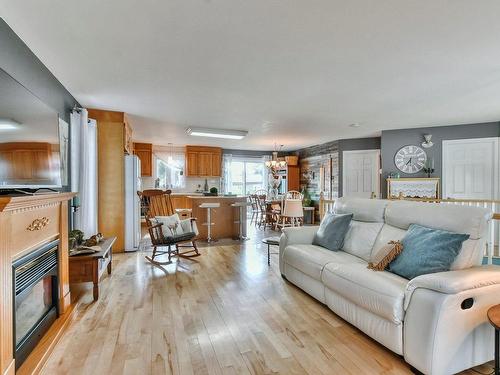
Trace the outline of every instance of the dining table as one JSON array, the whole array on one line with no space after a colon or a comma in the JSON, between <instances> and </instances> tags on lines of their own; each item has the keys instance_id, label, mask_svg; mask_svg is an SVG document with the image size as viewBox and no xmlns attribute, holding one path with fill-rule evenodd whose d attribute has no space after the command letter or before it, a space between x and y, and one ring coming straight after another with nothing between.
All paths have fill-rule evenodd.
<instances>
[{"instance_id":1,"label":"dining table","mask_svg":"<svg viewBox=\"0 0 500 375\"><path fill-rule=\"evenodd\" d=\"M283 209L283 205L284 199L265 199L266 211L266 215L265 219L267 224L274 226L279 216ZM303 207L304 211L310 213L310 224L313 225L315 224L315 206L309 207Z\"/></svg>"}]
</instances>

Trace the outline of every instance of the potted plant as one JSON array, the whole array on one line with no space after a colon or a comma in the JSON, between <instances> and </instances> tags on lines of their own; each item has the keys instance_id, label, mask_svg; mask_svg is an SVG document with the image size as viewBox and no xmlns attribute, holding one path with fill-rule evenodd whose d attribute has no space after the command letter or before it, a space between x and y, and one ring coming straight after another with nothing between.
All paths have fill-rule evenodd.
<instances>
[{"instance_id":1,"label":"potted plant","mask_svg":"<svg viewBox=\"0 0 500 375\"><path fill-rule=\"evenodd\" d=\"M311 196L308 190L304 188L302 192L303 196L303 206L306 207L311 207L313 203Z\"/></svg>"},{"instance_id":2,"label":"potted plant","mask_svg":"<svg viewBox=\"0 0 500 375\"><path fill-rule=\"evenodd\" d=\"M218 189L216 187L212 187L211 189L210 187L210 193L214 195L215 196L219 195L218 194Z\"/></svg>"}]
</instances>

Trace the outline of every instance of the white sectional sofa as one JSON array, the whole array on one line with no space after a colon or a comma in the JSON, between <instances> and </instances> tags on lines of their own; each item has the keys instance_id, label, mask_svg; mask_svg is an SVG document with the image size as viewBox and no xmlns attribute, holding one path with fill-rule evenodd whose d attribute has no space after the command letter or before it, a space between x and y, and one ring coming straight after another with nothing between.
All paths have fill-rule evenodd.
<instances>
[{"instance_id":1,"label":"white sectional sofa","mask_svg":"<svg viewBox=\"0 0 500 375\"><path fill-rule=\"evenodd\" d=\"M493 337L494 331L487 321L486 311L490 306L500 303L500 266L481 266L492 213L483 208L414 202L340 198L335 204L335 213L354 213L353 219L345 238L342 251L335 252L312 244L318 226L294 228L284 228L280 243L280 271L285 278L327 306L338 315L397 354L402 355L411 366L425 374L451 374L492 360L494 355ZM389 241L402 239L411 223L470 235L470 239L465 242L450 271L424 275L408 280L386 271L376 272L366 268L371 255Z\"/></svg>"}]
</instances>

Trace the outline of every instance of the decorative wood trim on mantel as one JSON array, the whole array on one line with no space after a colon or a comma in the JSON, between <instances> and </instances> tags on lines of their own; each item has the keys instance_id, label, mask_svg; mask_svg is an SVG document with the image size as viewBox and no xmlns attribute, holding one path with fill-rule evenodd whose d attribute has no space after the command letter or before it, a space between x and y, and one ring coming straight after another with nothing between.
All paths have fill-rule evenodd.
<instances>
[{"instance_id":1,"label":"decorative wood trim on mantel","mask_svg":"<svg viewBox=\"0 0 500 375\"><path fill-rule=\"evenodd\" d=\"M51 193L53 194L13 196L0 196L0 375L13 375L15 370L13 339L12 261L29 253L45 242L59 238L60 240L58 252L59 264L59 305L60 319L64 318L70 304L68 246L68 201L74 197L77 193ZM42 340L47 347L47 338L44 336ZM42 221L45 225L36 225ZM26 361L30 360L30 355Z\"/></svg>"},{"instance_id":2,"label":"decorative wood trim on mantel","mask_svg":"<svg viewBox=\"0 0 500 375\"><path fill-rule=\"evenodd\" d=\"M32 208L36 206L46 205L52 203L57 203L62 201L66 201L72 199L77 193L66 192L68 193L59 193L35 195L9 196L0 196L0 212L18 210L24 208Z\"/></svg>"}]
</instances>

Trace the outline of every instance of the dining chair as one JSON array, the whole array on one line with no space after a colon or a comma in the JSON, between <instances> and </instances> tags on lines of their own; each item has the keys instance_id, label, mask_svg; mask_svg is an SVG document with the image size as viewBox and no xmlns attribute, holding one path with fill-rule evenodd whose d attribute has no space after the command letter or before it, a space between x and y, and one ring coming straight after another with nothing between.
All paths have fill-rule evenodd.
<instances>
[{"instance_id":1,"label":"dining chair","mask_svg":"<svg viewBox=\"0 0 500 375\"><path fill-rule=\"evenodd\" d=\"M287 191L287 192L284 196L284 200L289 199L297 199L302 201L303 199L303 195L301 192L293 190L289 190L291 191Z\"/></svg>"},{"instance_id":2,"label":"dining chair","mask_svg":"<svg viewBox=\"0 0 500 375\"><path fill-rule=\"evenodd\" d=\"M303 221L303 208L301 199L285 199L284 201L282 214L279 217L276 227L281 229L287 226L301 226Z\"/></svg>"},{"instance_id":3,"label":"dining chair","mask_svg":"<svg viewBox=\"0 0 500 375\"><path fill-rule=\"evenodd\" d=\"M257 195L254 193L249 196L249 200L251 207L251 212L252 214L250 224L254 223L257 224L258 215L259 215L258 195Z\"/></svg>"}]
</instances>

